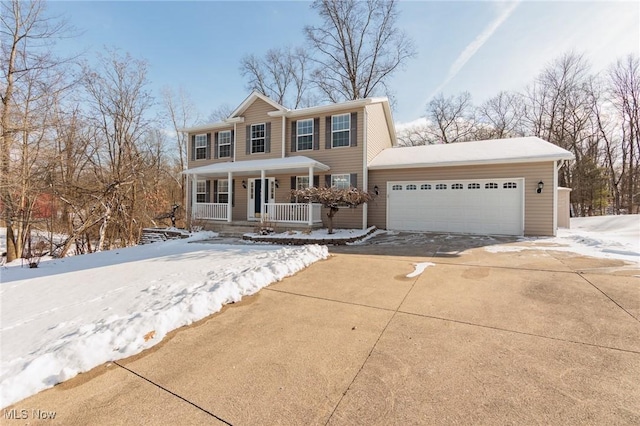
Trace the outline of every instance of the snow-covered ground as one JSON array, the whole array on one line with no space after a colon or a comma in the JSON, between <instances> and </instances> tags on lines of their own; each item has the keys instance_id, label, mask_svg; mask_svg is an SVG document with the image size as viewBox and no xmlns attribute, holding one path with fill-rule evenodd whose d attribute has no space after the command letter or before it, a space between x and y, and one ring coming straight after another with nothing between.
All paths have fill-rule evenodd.
<instances>
[{"instance_id":1,"label":"snow-covered ground","mask_svg":"<svg viewBox=\"0 0 640 426\"><path fill-rule=\"evenodd\" d=\"M263 287L293 274L314 262L328 256L327 247L315 245L288 247L265 245L220 245L175 240L159 243L55 260L43 260L37 269L22 268L19 260L0 268L0 346L0 408L8 405L105 362L131 356L160 342L169 331L196 321L220 310L224 304L238 301L245 295L254 294ZM201 232L200 238L211 236Z\"/></svg>"},{"instance_id":2,"label":"snow-covered ground","mask_svg":"<svg viewBox=\"0 0 640 426\"><path fill-rule=\"evenodd\" d=\"M56 260L44 259L36 270L22 267L19 260L0 268L0 408L5 406L108 361L130 356L156 344L170 331L219 311L224 304L237 301L271 283L293 274L314 262L329 256L325 246L284 247L259 244L221 245L193 242L212 235L201 233L189 240L177 240ZM563 250L596 257L616 258L640 264L640 215L572 218L571 229L561 229L554 238L522 238L522 243L487 246L486 250L495 252L534 249ZM420 262L409 276L417 276L432 264ZM334 237L352 237L365 231L341 230ZM0 251L4 251L5 229L0 227ZM327 238L326 229L316 237Z\"/></svg>"},{"instance_id":3,"label":"snow-covered ground","mask_svg":"<svg viewBox=\"0 0 640 426\"><path fill-rule=\"evenodd\" d=\"M571 229L559 229L556 237L542 238L522 238L521 242L532 242L536 244L519 245L515 244L488 246L484 249L491 252L517 251L535 249L566 251L593 257L614 259L618 259L635 263L640 265L640 215L602 216L572 218L570 223Z\"/></svg>"}]
</instances>

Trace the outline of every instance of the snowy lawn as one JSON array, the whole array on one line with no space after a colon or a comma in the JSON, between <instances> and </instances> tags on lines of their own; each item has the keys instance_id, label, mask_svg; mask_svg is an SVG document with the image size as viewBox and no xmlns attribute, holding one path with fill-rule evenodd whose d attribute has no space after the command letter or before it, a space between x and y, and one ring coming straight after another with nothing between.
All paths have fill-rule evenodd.
<instances>
[{"instance_id":1,"label":"snowy lawn","mask_svg":"<svg viewBox=\"0 0 640 426\"><path fill-rule=\"evenodd\" d=\"M635 263L640 265L640 215L600 216L576 218L571 218L570 229L559 229L556 237L530 238L521 238L521 242L534 242L535 245L520 246L515 244L488 246L484 250L495 253L500 252L529 250L534 249L566 251L593 257L614 259L618 259Z\"/></svg>"},{"instance_id":2,"label":"snowy lawn","mask_svg":"<svg viewBox=\"0 0 640 426\"><path fill-rule=\"evenodd\" d=\"M175 240L159 243L55 260L43 260L37 269L22 268L19 260L0 268L1 327L0 332L0 408L6 406L106 362L134 355L160 342L167 333L181 326L190 324L220 310L224 304L238 301L245 295L254 294L263 287L292 274L329 255L326 247L315 245L288 247L260 245L220 245ZM212 236L203 232L200 238Z\"/></svg>"}]
</instances>

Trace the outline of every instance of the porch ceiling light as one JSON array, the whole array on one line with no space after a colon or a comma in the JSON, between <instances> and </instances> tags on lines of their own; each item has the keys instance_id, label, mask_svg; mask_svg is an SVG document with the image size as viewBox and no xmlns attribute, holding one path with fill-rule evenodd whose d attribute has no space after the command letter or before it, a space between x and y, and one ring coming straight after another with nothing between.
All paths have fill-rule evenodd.
<instances>
[{"instance_id":1,"label":"porch ceiling light","mask_svg":"<svg viewBox=\"0 0 640 426\"><path fill-rule=\"evenodd\" d=\"M539 195L542 191L544 186L544 182L543 181L539 181L537 185L536 193L537 192Z\"/></svg>"}]
</instances>

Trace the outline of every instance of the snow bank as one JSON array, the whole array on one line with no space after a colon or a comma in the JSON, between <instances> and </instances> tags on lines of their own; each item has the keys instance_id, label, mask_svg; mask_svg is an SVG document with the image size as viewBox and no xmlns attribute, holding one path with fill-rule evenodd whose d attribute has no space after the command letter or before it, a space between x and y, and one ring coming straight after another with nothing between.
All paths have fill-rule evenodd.
<instances>
[{"instance_id":1,"label":"snow bank","mask_svg":"<svg viewBox=\"0 0 640 426\"><path fill-rule=\"evenodd\" d=\"M520 240L528 243L532 242L537 245L529 244L525 246L515 245L494 245L484 248L490 252L511 252L525 250L550 250L571 252L587 256L603 258L617 259L640 264L640 215L630 215L606 216L571 218L571 229L559 229L556 237L542 238L524 238Z\"/></svg>"},{"instance_id":2,"label":"snow bank","mask_svg":"<svg viewBox=\"0 0 640 426\"><path fill-rule=\"evenodd\" d=\"M167 333L179 327L190 324L220 310L224 304L239 301L243 296L253 294L271 283L293 274L318 260L329 257L326 246L311 245L294 247L217 245L175 240L165 242L45 262L36 270L13 266L3 267L0 294L2 301L1 323L0 406L4 407L101 364L136 354L160 342ZM190 240L209 237L201 234Z\"/></svg>"}]
</instances>

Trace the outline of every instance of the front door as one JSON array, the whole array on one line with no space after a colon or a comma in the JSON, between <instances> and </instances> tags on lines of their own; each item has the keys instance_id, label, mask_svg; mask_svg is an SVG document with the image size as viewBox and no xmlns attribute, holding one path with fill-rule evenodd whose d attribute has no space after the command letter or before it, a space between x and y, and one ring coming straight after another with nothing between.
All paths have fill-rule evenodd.
<instances>
[{"instance_id":1,"label":"front door","mask_svg":"<svg viewBox=\"0 0 640 426\"><path fill-rule=\"evenodd\" d=\"M248 205L248 219L257 219L261 217L261 198L263 198L265 203L275 203L275 178L266 178L263 180L259 179L249 179L248 198L249 196ZM265 214L268 214L268 210L265 206Z\"/></svg>"}]
</instances>

